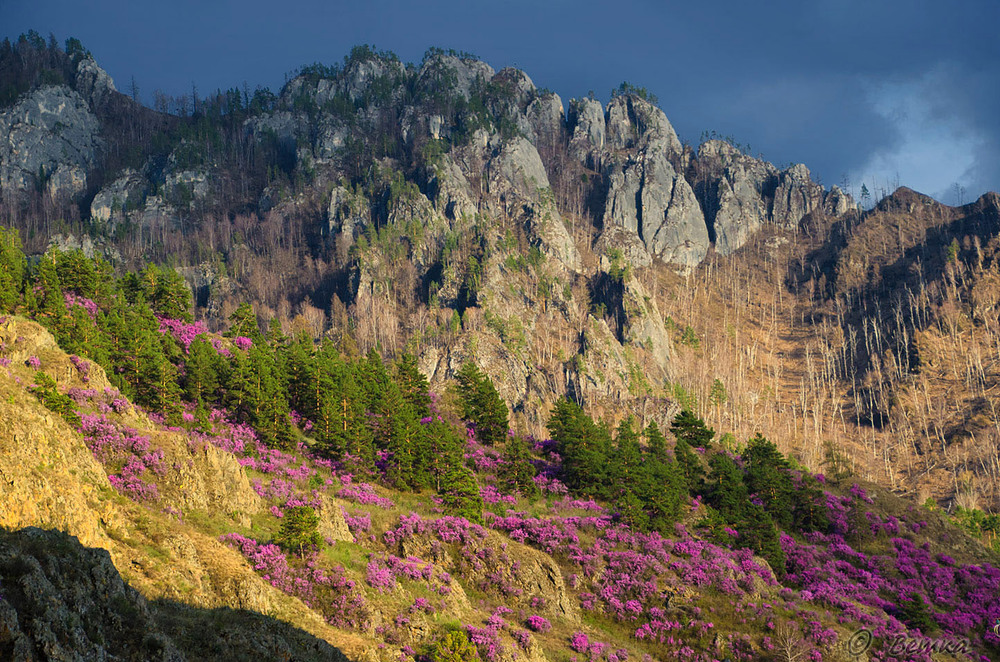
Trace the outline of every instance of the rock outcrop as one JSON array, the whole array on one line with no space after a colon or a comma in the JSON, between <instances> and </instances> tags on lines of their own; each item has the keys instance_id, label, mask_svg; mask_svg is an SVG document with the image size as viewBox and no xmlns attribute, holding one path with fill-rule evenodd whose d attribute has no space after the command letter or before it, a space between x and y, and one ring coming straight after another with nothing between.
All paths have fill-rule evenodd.
<instances>
[{"instance_id":1,"label":"rock outcrop","mask_svg":"<svg viewBox=\"0 0 1000 662\"><path fill-rule=\"evenodd\" d=\"M24 96L12 107L0 114L0 135L7 137L0 145L0 195L11 197L32 190L44 191L53 196L79 197L86 189L89 169L96 164L101 146L99 121L80 94L64 85L40 88Z\"/></svg>"},{"instance_id":2,"label":"rock outcrop","mask_svg":"<svg viewBox=\"0 0 1000 662\"><path fill-rule=\"evenodd\" d=\"M649 149L621 165L613 164L607 170L608 191L603 222L604 229L621 228L636 235L643 243L650 254L665 262L689 269L697 265L706 255L709 244L708 230L700 207L688 182L676 172L662 149Z\"/></svg>"},{"instance_id":3,"label":"rock outcrop","mask_svg":"<svg viewBox=\"0 0 1000 662\"><path fill-rule=\"evenodd\" d=\"M775 194L772 215L772 219L775 224L785 229L795 229L804 216L821 207L824 196L824 190L822 186L813 182L807 167L802 164L796 164L781 173L779 182Z\"/></svg>"}]
</instances>

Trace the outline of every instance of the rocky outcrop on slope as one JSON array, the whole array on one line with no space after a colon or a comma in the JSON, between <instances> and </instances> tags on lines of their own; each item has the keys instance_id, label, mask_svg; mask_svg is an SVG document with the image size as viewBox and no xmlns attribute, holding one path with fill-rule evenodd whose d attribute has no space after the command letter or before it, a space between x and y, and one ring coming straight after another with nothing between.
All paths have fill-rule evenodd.
<instances>
[{"instance_id":1,"label":"rocky outcrop on slope","mask_svg":"<svg viewBox=\"0 0 1000 662\"><path fill-rule=\"evenodd\" d=\"M703 210L717 254L728 255L742 246L768 222L784 230L795 230L812 213L821 213L834 218L844 214L856 206L848 195L835 186L828 192L820 185L812 181L809 171L803 164L797 164L781 171L770 163L744 154L727 141L711 140L701 145L697 155L687 173Z\"/></svg>"},{"instance_id":2,"label":"rocky outcrop on slope","mask_svg":"<svg viewBox=\"0 0 1000 662\"><path fill-rule=\"evenodd\" d=\"M240 602L234 601L212 611L163 600L150 602L124 581L106 549L83 547L76 538L65 533L29 527L16 532L0 532L0 659L17 661L102 662L133 660L137 662L178 662L201 659L234 661L247 659L328 660L344 661L348 658L330 644L273 618L234 609Z\"/></svg>"},{"instance_id":3,"label":"rocky outcrop on slope","mask_svg":"<svg viewBox=\"0 0 1000 662\"><path fill-rule=\"evenodd\" d=\"M646 150L620 165L612 164L605 173L608 187L603 223L604 229L620 228L637 236L643 243L649 253L665 262L690 269L702 261L709 247L709 235L700 207L689 184L674 168L662 150Z\"/></svg>"},{"instance_id":4,"label":"rocky outcrop on slope","mask_svg":"<svg viewBox=\"0 0 1000 662\"><path fill-rule=\"evenodd\" d=\"M146 600L122 580L107 551L82 547L72 536L30 527L13 534L0 534L0 584L4 593L0 603L0 658L11 660L54 660L97 662L120 660L179 662L186 659L159 630Z\"/></svg>"},{"instance_id":5,"label":"rocky outcrop on slope","mask_svg":"<svg viewBox=\"0 0 1000 662\"><path fill-rule=\"evenodd\" d=\"M101 145L99 121L80 94L66 86L52 86L38 89L24 96L12 107L0 114L0 134L7 137L0 145L0 194L7 197L33 190L45 191L54 196L78 197L86 190L89 169L96 164Z\"/></svg>"}]
</instances>

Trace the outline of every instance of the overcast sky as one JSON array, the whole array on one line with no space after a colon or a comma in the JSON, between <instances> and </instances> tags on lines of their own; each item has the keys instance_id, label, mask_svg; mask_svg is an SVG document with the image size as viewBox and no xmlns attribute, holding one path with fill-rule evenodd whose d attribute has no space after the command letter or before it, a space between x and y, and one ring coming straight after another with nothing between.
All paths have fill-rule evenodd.
<instances>
[{"instance_id":1,"label":"overcast sky","mask_svg":"<svg viewBox=\"0 0 1000 662\"><path fill-rule=\"evenodd\" d=\"M158 1L0 0L0 36L14 37L30 28L63 42L69 35L79 38L123 90L134 77L147 103L153 90L182 95L196 85L201 94L246 83L279 89L287 74L305 63L339 63L352 46L365 43L397 53L404 61L419 62L429 45L472 52L497 69L511 65L525 70L537 86L555 90L565 101L594 91L603 102L624 79L653 91L682 140L698 145L705 130L728 136L779 165L802 161L825 186L849 181L856 195L862 181L874 192L904 184L948 203L973 200L987 190L1000 190L1000 43L996 34L1000 10L997 0L939 2L928 0L854 0L747 2L692 0L682 2L619 0L598 3L579 0L466 0L431 2L304 0L184 0Z\"/></svg>"}]
</instances>

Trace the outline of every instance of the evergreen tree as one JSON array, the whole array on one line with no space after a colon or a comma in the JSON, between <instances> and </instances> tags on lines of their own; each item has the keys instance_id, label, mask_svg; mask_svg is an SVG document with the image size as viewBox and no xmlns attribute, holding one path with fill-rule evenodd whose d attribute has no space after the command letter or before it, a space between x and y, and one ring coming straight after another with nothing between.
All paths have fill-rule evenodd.
<instances>
[{"instance_id":1,"label":"evergreen tree","mask_svg":"<svg viewBox=\"0 0 1000 662\"><path fill-rule=\"evenodd\" d=\"M306 550L318 547L322 544L322 539L318 531L319 518L311 506L295 506L286 509L283 514L279 531L275 538L275 543L287 551L303 556Z\"/></svg>"},{"instance_id":2,"label":"evergreen tree","mask_svg":"<svg viewBox=\"0 0 1000 662\"><path fill-rule=\"evenodd\" d=\"M442 481L441 496L445 507L451 514L465 518L474 523L482 524L482 512L483 504L478 485L473 472L459 462L451 466Z\"/></svg>"},{"instance_id":3,"label":"evergreen tree","mask_svg":"<svg viewBox=\"0 0 1000 662\"><path fill-rule=\"evenodd\" d=\"M739 525L744 518L744 512L749 500L749 494L745 484L743 472L729 456L720 453L713 456L709 462L710 472L706 487L706 499L723 517L728 523Z\"/></svg>"},{"instance_id":4,"label":"evergreen tree","mask_svg":"<svg viewBox=\"0 0 1000 662\"><path fill-rule=\"evenodd\" d=\"M53 325L57 330L59 323L66 314L65 300L56 266L58 251L52 250L45 254L36 266L34 272L34 289L38 292L35 311L41 318L47 318L45 323Z\"/></svg>"},{"instance_id":5,"label":"evergreen tree","mask_svg":"<svg viewBox=\"0 0 1000 662\"><path fill-rule=\"evenodd\" d=\"M785 574L785 555L780 545L779 533L769 513L760 505L753 503L748 503L745 508L743 520L739 523L734 523L739 534L736 545L751 549L767 560L776 576L780 578Z\"/></svg>"},{"instance_id":6,"label":"evergreen tree","mask_svg":"<svg viewBox=\"0 0 1000 662\"><path fill-rule=\"evenodd\" d=\"M500 478L506 488L511 491L518 492L526 496L533 496L539 491L533 480L538 472L531 462L531 453L527 442L522 436L515 436L508 439L503 456L503 466L500 472Z\"/></svg>"},{"instance_id":7,"label":"evergreen tree","mask_svg":"<svg viewBox=\"0 0 1000 662\"><path fill-rule=\"evenodd\" d=\"M19 233L15 229L7 230L0 226L0 312L13 312L21 299L20 295L25 271L25 257L22 251Z\"/></svg>"},{"instance_id":8,"label":"evergreen tree","mask_svg":"<svg viewBox=\"0 0 1000 662\"><path fill-rule=\"evenodd\" d=\"M506 405L499 395L490 379L473 362L466 362L456 375L458 390L461 401L463 418L474 423L478 439L485 444L500 444L506 439L508 431L508 413Z\"/></svg>"},{"instance_id":9,"label":"evergreen tree","mask_svg":"<svg viewBox=\"0 0 1000 662\"><path fill-rule=\"evenodd\" d=\"M107 283L111 272L107 269L102 269L99 274L94 261L88 258L79 250L55 253L55 266L63 290L73 292L81 296L92 299L96 297L99 289L99 283Z\"/></svg>"},{"instance_id":10,"label":"evergreen tree","mask_svg":"<svg viewBox=\"0 0 1000 662\"><path fill-rule=\"evenodd\" d=\"M147 299L157 315L168 318L179 319L190 322L191 318L190 311L192 301L190 288L179 273L172 268L149 265L146 270L148 286Z\"/></svg>"},{"instance_id":11,"label":"evergreen tree","mask_svg":"<svg viewBox=\"0 0 1000 662\"><path fill-rule=\"evenodd\" d=\"M649 528L666 533L671 530L689 496L685 477L678 463L673 461L666 461L656 457L646 457L645 462L645 475L637 490L637 495L642 502L649 518Z\"/></svg>"},{"instance_id":12,"label":"evergreen tree","mask_svg":"<svg viewBox=\"0 0 1000 662\"><path fill-rule=\"evenodd\" d=\"M611 486L608 457L610 446L610 436L605 428L596 425L590 417L585 414L579 406L563 397L557 402L547 425L551 438L557 445L557 451L562 458L562 468L563 480L569 488L580 493L608 498Z\"/></svg>"},{"instance_id":13,"label":"evergreen tree","mask_svg":"<svg viewBox=\"0 0 1000 662\"><path fill-rule=\"evenodd\" d=\"M262 344L263 338L257 320L256 315L249 303L242 302L230 317L230 327L225 335L230 338L243 337L249 338L255 345Z\"/></svg>"},{"instance_id":14,"label":"evergreen tree","mask_svg":"<svg viewBox=\"0 0 1000 662\"><path fill-rule=\"evenodd\" d=\"M428 478L429 483L436 491L440 492L446 475L453 466L461 464L463 460L464 438L450 425L439 416L435 416L432 420L425 425L425 433L422 438L423 444L420 449L419 461Z\"/></svg>"},{"instance_id":15,"label":"evergreen tree","mask_svg":"<svg viewBox=\"0 0 1000 662\"><path fill-rule=\"evenodd\" d=\"M664 462L668 460L668 456L665 437L659 429L655 421L651 421L647 426L643 433L646 440L646 444L647 452L650 458L655 458Z\"/></svg>"},{"instance_id":16,"label":"evergreen tree","mask_svg":"<svg viewBox=\"0 0 1000 662\"><path fill-rule=\"evenodd\" d=\"M225 391L224 403L237 418L253 426L262 440L271 447L288 448L294 442L288 415L289 411L283 375L278 371L272 350L264 343L255 342L247 351L235 351L223 379Z\"/></svg>"},{"instance_id":17,"label":"evergreen tree","mask_svg":"<svg viewBox=\"0 0 1000 662\"><path fill-rule=\"evenodd\" d=\"M390 483L399 487L409 486L414 487L426 483L426 478L416 474L420 429L413 417L412 410L394 383L389 383L375 415L375 438L376 446L389 452L386 468L386 478Z\"/></svg>"},{"instance_id":18,"label":"evergreen tree","mask_svg":"<svg viewBox=\"0 0 1000 662\"><path fill-rule=\"evenodd\" d=\"M318 411L319 391L323 388L318 383L321 378L320 371L320 358L314 350L312 339L303 333L277 351L276 358L286 376L289 406L307 419L311 420L316 426L319 416ZM322 376L328 378L329 371L324 370Z\"/></svg>"},{"instance_id":19,"label":"evergreen tree","mask_svg":"<svg viewBox=\"0 0 1000 662\"><path fill-rule=\"evenodd\" d=\"M691 494L701 494L704 490L704 470L700 459L683 438L678 438L675 443L674 454L677 463L684 478L686 489Z\"/></svg>"},{"instance_id":20,"label":"evergreen tree","mask_svg":"<svg viewBox=\"0 0 1000 662\"><path fill-rule=\"evenodd\" d=\"M794 489L790 474L790 465L774 444L758 433L748 444L741 456L745 464L747 489L764 502L765 507L779 525L783 527L790 527L793 521Z\"/></svg>"},{"instance_id":21,"label":"evergreen tree","mask_svg":"<svg viewBox=\"0 0 1000 662\"><path fill-rule=\"evenodd\" d=\"M642 454L638 436L633 428L633 419L629 416L619 426L616 437L611 469L614 487L615 505L623 521L634 529L643 530L648 526L649 520L637 493L648 478L642 459Z\"/></svg>"},{"instance_id":22,"label":"evergreen tree","mask_svg":"<svg viewBox=\"0 0 1000 662\"><path fill-rule=\"evenodd\" d=\"M684 409L675 417L671 427L671 432L678 441L683 440L692 448L701 448L708 449L715 434L713 429L708 427L704 422L688 409Z\"/></svg>"},{"instance_id":23,"label":"evergreen tree","mask_svg":"<svg viewBox=\"0 0 1000 662\"><path fill-rule=\"evenodd\" d=\"M192 402L204 401L214 402L219 386L219 373L222 368L222 360L212 345L201 337L197 337L191 344L184 365L185 373L183 381L183 388L186 398Z\"/></svg>"},{"instance_id":24,"label":"evergreen tree","mask_svg":"<svg viewBox=\"0 0 1000 662\"><path fill-rule=\"evenodd\" d=\"M416 357L408 353L404 353L396 364L395 370L397 386L412 409L414 416L421 419L430 416L430 403L429 384L426 378L418 369Z\"/></svg>"},{"instance_id":25,"label":"evergreen tree","mask_svg":"<svg viewBox=\"0 0 1000 662\"><path fill-rule=\"evenodd\" d=\"M330 345L320 354L323 365L320 384L318 413L314 426L316 437L325 454L336 459L345 459L348 465L362 473L370 473L374 463L374 433L368 422L365 393L360 379L365 373L360 363L352 365L332 355L335 350ZM327 373L329 377L329 386L325 386Z\"/></svg>"}]
</instances>

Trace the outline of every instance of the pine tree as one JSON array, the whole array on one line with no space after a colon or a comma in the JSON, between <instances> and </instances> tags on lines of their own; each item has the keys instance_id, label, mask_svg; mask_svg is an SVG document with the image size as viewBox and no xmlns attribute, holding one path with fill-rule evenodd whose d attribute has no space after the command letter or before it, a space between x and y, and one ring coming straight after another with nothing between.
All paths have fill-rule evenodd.
<instances>
[{"instance_id":1,"label":"pine tree","mask_svg":"<svg viewBox=\"0 0 1000 662\"><path fill-rule=\"evenodd\" d=\"M185 396L189 401L196 402L203 400L214 402L219 385L219 371L222 363L221 358L212 346L202 338L198 337L191 343L184 365L184 373L183 385Z\"/></svg>"},{"instance_id":2,"label":"pine tree","mask_svg":"<svg viewBox=\"0 0 1000 662\"><path fill-rule=\"evenodd\" d=\"M657 457L645 457L645 474L637 489L637 495L642 502L649 518L649 528L666 533L670 531L680 515L681 509L688 499L689 495L685 477L676 461L662 460Z\"/></svg>"},{"instance_id":3,"label":"pine tree","mask_svg":"<svg viewBox=\"0 0 1000 662\"><path fill-rule=\"evenodd\" d=\"M700 459L683 438L678 438L675 444L674 451L674 456L684 478L687 491L691 494L701 494L704 490L704 470Z\"/></svg>"},{"instance_id":4,"label":"pine tree","mask_svg":"<svg viewBox=\"0 0 1000 662\"><path fill-rule=\"evenodd\" d=\"M147 298L151 306L157 315L168 318L179 319L190 322L191 318L190 310L192 301L190 288L179 273L174 269L167 267L160 268L151 264L147 269L151 286L147 293Z\"/></svg>"},{"instance_id":5,"label":"pine tree","mask_svg":"<svg viewBox=\"0 0 1000 662\"><path fill-rule=\"evenodd\" d=\"M465 518L474 523L482 524L482 512L483 504L478 485L473 472L459 462L451 466L442 481L441 496L445 507L451 514Z\"/></svg>"},{"instance_id":6,"label":"pine tree","mask_svg":"<svg viewBox=\"0 0 1000 662\"><path fill-rule=\"evenodd\" d=\"M317 547L323 542L318 530L319 519L312 507L308 506L295 506L286 509L283 514L279 531L275 538L275 543L284 549L303 556L306 550Z\"/></svg>"},{"instance_id":7,"label":"pine tree","mask_svg":"<svg viewBox=\"0 0 1000 662\"><path fill-rule=\"evenodd\" d=\"M667 461L668 456L665 437L659 429L655 421L651 421L643 432L646 442L647 453L651 458L655 458L661 461Z\"/></svg>"},{"instance_id":8,"label":"pine tree","mask_svg":"<svg viewBox=\"0 0 1000 662\"><path fill-rule=\"evenodd\" d=\"M15 229L7 230L0 226L0 312L13 312L21 299L20 295L25 271L25 257L22 251L19 233Z\"/></svg>"},{"instance_id":9,"label":"pine tree","mask_svg":"<svg viewBox=\"0 0 1000 662\"><path fill-rule=\"evenodd\" d=\"M230 327L226 334L229 338L244 337L248 338L256 345L262 343L263 339L257 320L256 315L249 303L243 302L238 307L236 311L229 317Z\"/></svg>"},{"instance_id":10,"label":"pine tree","mask_svg":"<svg viewBox=\"0 0 1000 662\"><path fill-rule=\"evenodd\" d=\"M34 288L39 291L36 307L36 311L42 318L47 318L46 323L51 324L58 328L58 324L66 314L65 300L56 266L59 251L51 250L45 254L39 262L34 271Z\"/></svg>"},{"instance_id":11,"label":"pine tree","mask_svg":"<svg viewBox=\"0 0 1000 662\"><path fill-rule=\"evenodd\" d=\"M713 456L709 462L710 472L706 487L706 499L723 517L729 523L739 526L744 518L744 513L746 506L749 502L749 494L745 484L743 472L729 456L720 453Z\"/></svg>"},{"instance_id":12,"label":"pine tree","mask_svg":"<svg viewBox=\"0 0 1000 662\"><path fill-rule=\"evenodd\" d=\"M638 437L633 428L633 419L629 416L619 426L615 442L615 448L612 457L612 474L615 496L615 505L623 521L633 528L644 530L648 525L648 517L644 510L643 504L637 495L647 478Z\"/></svg>"},{"instance_id":13,"label":"pine tree","mask_svg":"<svg viewBox=\"0 0 1000 662\"><path fill-rule=\"evenodd\" d=\"M563 397L556 404L547 425L551 438L557 445L557 451L562 458L562 470L563 480L570 489L581 493L611 499L608 455L610 450L610 436L606 429L595 424L591 418L585 414L579 406Z\"/></svg>"},{"instance_id":14,"label":"pine tree","mask_svg":"<svg viewBox=\"0 0 1000 662\"><path fill-rule=\"evenodd\" d=\"M515 436L508 439L503 456L503 466L500 472L500 478L506 488L511 491L518 492L526 496L534 496L539 490L533 480L538 472L531 462L531 453L527 442L522 436Z\"/></svg>"},{"instance_id":15,"label":"pine tree","mask_svg":"<svg viewBox=\"0 0 1000 662\"><path fill-rule=\"evenodd\" d=\"M416 357L408 353L404 353L396 364L395 368L396 382L399 389L411 407L414 414L417 418L424 418L430 416L430 403L429 384L426 377L418 370Z\"/></svg>"},{"instance_id":16,"label":"pine tree","mask_svg":"<svg viewBox=\"0 0 1000 662\"><path fill-rule=\"evenodd\" d=\"M478 439L483 443L489 445L502 443L506 439L508 432L508 414L507 407L489 377L471 362L466 362L456 375L458 390L462 405L462 417L474 423Z\"/></svg>"},{"instance_id":17,"label":"pine tree","mask_svg":"<svg viewBox=\"0 0 1000 662\"><path fill-rule=\"evenodd\" d=\"M423 471L428 477L429 485L440 493L446 475L452 467L463 462L464 438L459 435L456 430L439 416L435 416L432 420L425 425L425 434L421 437L422 445L419 450L418 458Z\"/></svg>"},{"instance_id":18,"label":"pine tree","mask_svg":"<svg viewBox=\"0 0 1000 662\"><path fill-rule=\"evenodd\" d=\"M790 475L790 465L774 444L758 433L748 444L742 455L746 471L746 483L750 493L755 495L763 501L766 508L776 522L783 527L790 527L793 520L794 488Z\"/></svg>"},{"instance_id":19,"label":"pine tree","mask_svg":"<svg viewBox=\"0 0 1000 662\"><path fill-rule=\"evenodd\" d=\"M715 434L713 429L708 427L704 422L688 409L684 409L675 417L671 427L671 432L677 440L683 440L692 448L699 448L708 449Z\"/></svg>"}]
</instances>

